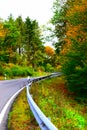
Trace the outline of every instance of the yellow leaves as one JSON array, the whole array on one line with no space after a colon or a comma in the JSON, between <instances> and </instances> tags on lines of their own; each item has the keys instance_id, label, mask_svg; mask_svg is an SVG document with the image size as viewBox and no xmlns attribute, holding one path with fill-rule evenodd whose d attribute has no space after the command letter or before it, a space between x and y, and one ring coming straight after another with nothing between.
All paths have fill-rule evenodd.
<instances>
[{"instance_id":1,"label":"yellow leaves","mask_svg":"<svg viewBox=\"0 0 87 130\"><path fill-rule=\"evenodd\" d=\"M15 66L13 63L8 63L8 65L7 66L11 68Z\"/></svg>"}]
</instances>

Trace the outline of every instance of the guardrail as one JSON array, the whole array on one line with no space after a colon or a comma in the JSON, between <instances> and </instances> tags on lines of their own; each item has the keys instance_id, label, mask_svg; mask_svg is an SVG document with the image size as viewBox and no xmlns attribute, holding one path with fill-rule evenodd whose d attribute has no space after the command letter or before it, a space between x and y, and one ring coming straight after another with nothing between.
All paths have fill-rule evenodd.
<instances>
[{"instance_id":1,"label":"guardrail","mask_svg":"<svg viewBox=\"0 0 87 130\"><path fill-rule=\"evenodd\" d=\"M54 73L50 75L46 76L38 77L39 78L34 78L33 81L30 81L29 76L28 79L28 84L26 85L27 95L28 102L30 106L31 111L33 112L34 116L36 119L38 123L40 128L42 129L40 130L58 130L51 122L42 112L36 104L33 99L29 92L30 87L32 83L33 82L34 82L48 78L57 77L55 76L60 76L63 74L60 72L58 73Z\"/></svg>"}]
</instances>

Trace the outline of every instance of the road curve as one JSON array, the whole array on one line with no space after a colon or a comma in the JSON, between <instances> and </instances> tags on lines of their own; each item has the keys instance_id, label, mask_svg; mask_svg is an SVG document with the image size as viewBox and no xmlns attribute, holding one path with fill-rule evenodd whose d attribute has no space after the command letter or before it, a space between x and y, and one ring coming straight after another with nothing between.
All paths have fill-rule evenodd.
<instances>
[{"instance_id":1,"label":"road curve","mask_svg":"<svg viewBox=\"0 0 87 130\"><path fill-rule=\"evenodd\" d=\"M21 88L24 88L25 84L26 84L28 79L26 78L20 78L22 79L8 80L0 81L0 126L0 130L7 130L6 125L7 125L6 121L7 122L8 113L10 109L11 105L12 102L15 96L13 98L12 97L14 94L23 89ZM3 110L8 102L9 102L10 102L9 107L7 108L6 109L5 115L4 116L2 120L1 118L2 118L1 114L2 116ZM10 100L12 98L12 99L11 103Z\"/></svg>"}]
</instances>

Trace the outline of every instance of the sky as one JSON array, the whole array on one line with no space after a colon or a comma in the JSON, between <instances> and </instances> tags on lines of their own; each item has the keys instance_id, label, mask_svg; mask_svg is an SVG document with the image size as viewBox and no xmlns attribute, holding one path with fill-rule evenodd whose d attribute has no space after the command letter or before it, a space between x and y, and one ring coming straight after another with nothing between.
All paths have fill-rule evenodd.
<instances>
[{"instance_id":1,"label":"sky","mask_svg":"<svg viewBox=\"0 0 87 130\"><path fill-rule=\"evenodd\" d=\"M51 9L53 4L53 0L0 0L0 18L4 19L6 20L11 13L13 15L14 19L21 15L24 20L28 15L30 19L34 20L36 19L40 25L44 25L49 21L52 16L52 11Z\"/></svg>"}]
</instances>

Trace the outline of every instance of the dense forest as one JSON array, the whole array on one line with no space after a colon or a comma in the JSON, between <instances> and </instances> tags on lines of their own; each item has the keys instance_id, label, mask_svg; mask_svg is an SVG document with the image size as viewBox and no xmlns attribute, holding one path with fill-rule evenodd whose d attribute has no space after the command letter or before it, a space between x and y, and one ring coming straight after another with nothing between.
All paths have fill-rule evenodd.
<instances>
[{"instance_id":1,"label":"dense forest","mask_svg":"<svg viewBox=\"0 0 87 130\"><path fill-rule=\"evenodd\" d=\"M52 72L61 70L63 72L67 87L71 92L78 96L78 99L80 96L83 100L87 98L87 1L85 0L62 0L62 2L59 0L55 0L53 4L53 16L51 19L51 24L55 27L49 29L51 32L51 36L48 36L50 40L57 38L56 42L53 43L55 47L55 51L52 47L48 46L44 46L45 42L43 34L41 29L38 24L39 23L35 20L31 20L28 16L24 21L21 16L20 16L14 20L13 16L11 15L9 16L7 20L3 21L4 20L0 19L0 75L2 75L6 74L10 76L17 75L25 76L28 75L32 75L33 71L43 71L48 72L46 71Z\"/></svg>"},{"instance_id":2,"label":"dense forest","mask_svg":"<svg viewBox=\"0 0 87 130\"><path fill-rule=\"evenodd\" d=\"M55 42L56 52L58 55L60 52L60 61L63 73L65 76L66 84L68 89L76 95L79 97L77 98L81 97L82 99L86 98L87 100L87 1L85 0L66 0L68 1L63 0L61 4L60 0L55 0L53 7L53 9L54 15L52 19L52 23L55 27L54 32L54 34L57 38L58 39L56 43Z\"/></svg>"}]
</instances>

